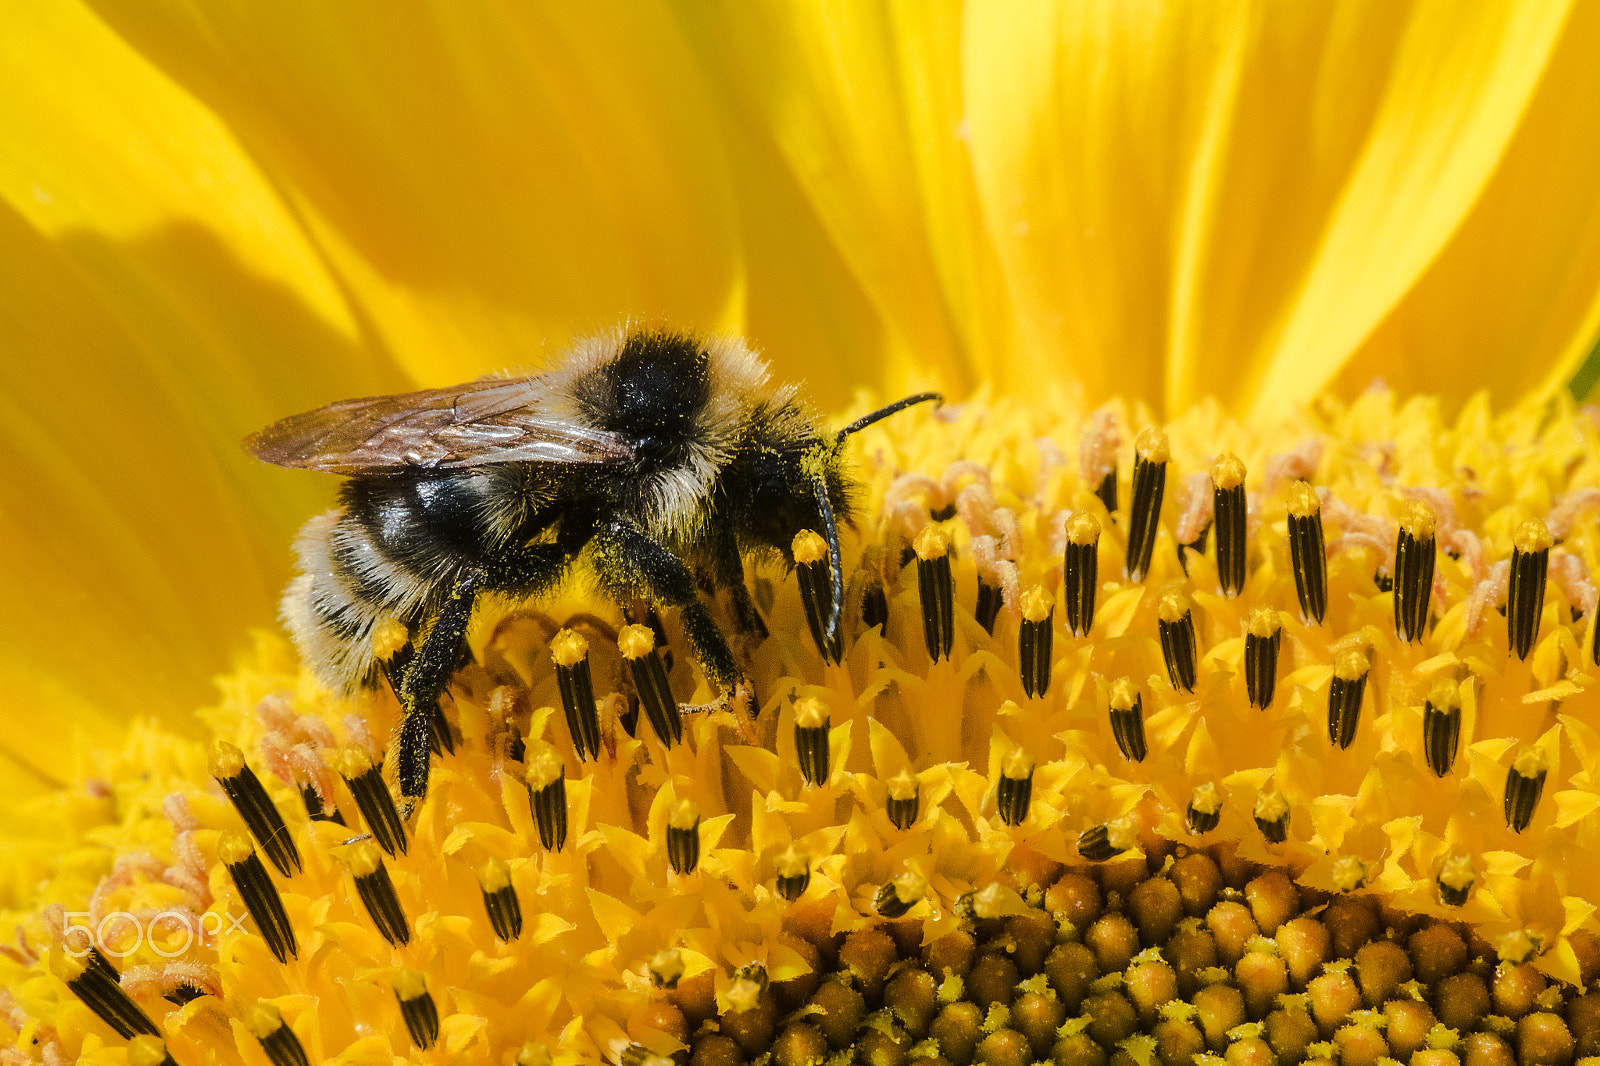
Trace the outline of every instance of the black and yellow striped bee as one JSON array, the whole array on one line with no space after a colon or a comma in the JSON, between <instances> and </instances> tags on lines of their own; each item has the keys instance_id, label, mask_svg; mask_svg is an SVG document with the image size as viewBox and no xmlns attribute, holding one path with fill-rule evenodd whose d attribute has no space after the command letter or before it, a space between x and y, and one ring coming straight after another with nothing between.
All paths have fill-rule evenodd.
<instances>
[{"instance_id":1,"label":"black and yellow striped bee","mask_svg":"<svg viewBox=\"0 0 1600 1066\"><path fill-rule=\"evenodd\" d=\"M624 604L636 598L677 609L693 653L710 681L729 691L741 674L728 642L701 599L700 585L730 593L736 627L760 635L765 629L744 581L743 557L758 553L790 558L791 539L802 529L820 530L829 542L832 570L831 631L836 634L842 598L837 524L853 512L853 484L844 466L843 444L850 435L885 416L939 395L920 393L869 414L836 433L825 430L791 385L773 385L766 364L742 341L659 329L625 328L578 343L553 369L534 376L484 379L448 388L342 401L274 423L245 442L252 454L273 464L343 474L340 505L308 522L296 545L301 572L284 595L282 615L304 659L324 685L346 693L387 675L404 709L395 755L401 798L413 805L426 794L432 716L459 658L475 600L484 591L534 599L553 593L581 560L605 594ZM374 630L393 619L404 625L412 642L383 664L372 650Z\"/></svg>"}]
</instances>

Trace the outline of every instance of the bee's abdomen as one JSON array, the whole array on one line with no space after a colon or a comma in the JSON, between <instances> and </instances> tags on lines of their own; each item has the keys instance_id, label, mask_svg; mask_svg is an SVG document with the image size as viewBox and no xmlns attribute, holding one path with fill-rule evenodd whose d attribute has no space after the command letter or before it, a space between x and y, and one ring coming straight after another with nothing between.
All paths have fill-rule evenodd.
<instances>
[{"instance_id":1,"label":"bee's abdomen","mask_svg":"<svg viewBox=\"0 0 1600 1066\"><path fill-rule=\"evenodd\" d=\"M344 484L341 507L310 521L295 545L302 574L287 591L281 612L302 654L324 685L346 692L374 679L376 665L370 648L374 626L393 617L416 629L465 571L483 565L528 526L531 503L538 493L525 490L521 469L509 464L435 476L355 477Z\"/></svg>"},{"instance_id":2,"label":"bee's abdomen","mask_svg":"<svg viewBox=\"0 0 1600 1066\"><path fill-rule=\"evenodd\" d=\"M375 679L376 667L371 644L373 628L381 622L394 617L415 627L427 616L433 597L455 567L445 559L435 559L436 571L420 575L407 565L408 556L390 552L374 538L364 516L346 509L328 512L308 522L295 545L302 573L286 590L281 613L303 657L323 684L345 693Z\"/></svg>"},{"instance_id":3,"label":"bee's abdomen","mask_svg":"<svg viewBox=\"0 0 1600 1066\"><path fill-rule=\"evenodd\" d=\"M484 470L424 478L357 478L347 482L342 493L346 514L361 526L372 549L401 573L434 582L456 574L464 563L482 558L497 532L490 527L501 479L494 470Z\"/></svg>"}]
</instances>

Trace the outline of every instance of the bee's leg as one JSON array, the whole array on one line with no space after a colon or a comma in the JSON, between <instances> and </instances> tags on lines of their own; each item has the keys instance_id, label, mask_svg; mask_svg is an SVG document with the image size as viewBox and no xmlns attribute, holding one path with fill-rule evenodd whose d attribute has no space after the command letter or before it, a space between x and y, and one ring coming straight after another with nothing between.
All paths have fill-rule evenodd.
<instances>
[{"instance_id":1,"label":"bee's leg","mask_svg":"<svg viewBox=\"0 0 1600 1066\"><path fill-rule=\"evenodd\" d=\"M444 692L456 664L483 573L474 569L466 572L451 590L407 668L400 689L403 711L396 752L397 773L403 805L407 815L426 794L434 715L440 695Z\"/></svg>"},{"instance_id":2,"label":"bee's leg","mask_svg":"<svg viewBox=\"0 0 1600 1066\"><path fill-rule=\"evenodd\" d=\"M554 590L565 578L576 549L563 543L542 542L523 546L502 554L489 562L483 570L480 588L519 597L538 597Z\"/></svg>"},{"instance_id":3,"label":"bee's leg","mask_svg":"<svg viewBox=\"0 0 1600 1066\"><path fill-rule=\"evenodd\" d=\"M621 600L636 589L657 603L676 608L693 653L712 683L725 691L734 688L740 673L726 639L700 600L695 580L687 566L633 522L613 521L600 526L592 542L600 576L609 593Z\"/></svg>"},{"instance_id":4,"label":"bee's leg","mask_svg":"<svg viewBox=\"0 0 1600 1066\"><path fill-rule=\"evenodd\" d=\"M396 699L405 705L404 680L409 669L415 659L416 652L414 637L417 626L412 626L413 639L382 664L382 670ZM430 714L432 726L429 744L433 755L454 754L454 743L448 720L436 701ZM462 665L458 661L457 670Z\"/></svg>"},{"instance_id":5,"label":"bee's leg","mask_svg":"<svg viewBox=\"0 0 1600 1066\"><path fill-rule=\"evenodd\" d=\"M714 560L718 584L728 589L733 604L735 624L741 635L753 638L752 644L766 639L769 632L754 603L745 581L743 560L732 538L724 538L716 546Z\"/></svg>"}]
</instances>

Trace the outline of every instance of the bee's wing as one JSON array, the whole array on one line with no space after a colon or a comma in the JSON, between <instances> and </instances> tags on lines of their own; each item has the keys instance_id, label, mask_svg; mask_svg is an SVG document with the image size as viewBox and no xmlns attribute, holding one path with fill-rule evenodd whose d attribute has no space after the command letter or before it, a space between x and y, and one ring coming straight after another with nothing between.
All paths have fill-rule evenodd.
<instances>
[{"instance_id":1,"label":"bee's wing","mask_svg":"<svg viewBox=\"0 0 1600 1066\"><path fill-rule=\"evenodd\" d=\"M277 465L345 474L412 469L447 469L502 462L607 463L628 459L632 449L616 434L580 423L551 409L548 390L539 376L510 379L491 378L445 388L395 395L345 400L283 419L246 439L246 448L259 458Z\"/></svg>"}]
</instances>

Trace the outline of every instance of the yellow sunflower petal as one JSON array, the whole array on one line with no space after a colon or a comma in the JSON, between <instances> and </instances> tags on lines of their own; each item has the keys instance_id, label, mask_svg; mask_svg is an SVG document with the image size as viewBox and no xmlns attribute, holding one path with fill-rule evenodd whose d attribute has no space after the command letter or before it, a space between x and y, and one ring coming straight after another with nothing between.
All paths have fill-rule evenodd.
<instances>
[{"instance_id":1,"label":"yellow sunflower petal","mask_svg":"<svg viewBox=\"0 0 1600 1066\"><path fill-rule=\"evenodd\" d=\"M415 380L433 383L471 378L489 368L540 363L549 345L631 316L660 316L717 329L741 326L743 286L735 215L712 107L681 35L662 5L647 2L600 13L577 7L446 5L433 9L369 9L306 2L297 11L255 5L154 7L131 2L107 9L106 20L217 113L275 179L363 310L367 325Z\"/></svg>"},{"instance_id":2,"label":"yellow sunflower petal","mask_svg":"<svg viewBox=\"0 0 1600 1066\"><path fill-rule=\"evenodd\" d=\"M967 14L964 75L976 186L1015 307L1018 348L1053 354L1056 374L1082 379L1092 395L1127 394L1175 400L1162 381L1173 315L1173 271L1187 203L1203 209L1208 195L1185 192L1220 150L1246 35L1244 16L1227 6L1177 7L1161 17L1113 3L1002 5Z\"/></svg>"},{"instance_id":3,"label":"yellow sunflower petal","mask_svg":"<svg viewBox=\"0 0 1600 1066\"><path fill-rule=\"evenodd\" d=\"M1518 128L1478 202L1417 283L1352 357L1337 379L1337 387L1349 393L1380 377L1398 391L1431 389L1457 398L1482 387L1500 396L1550 392L1564 385L1589 351L1600 328L1600 220L1600 147L1592 136L1592 101L1600 96L1600 69L1590 60L1600 46L1600 8L1580 4L1573 9ZM1424 346L1451 353L1451 381L1422 370L1414 356Z\"/></svg>"},{"instance_id":4,"label":"yellow sunflower petal","mask_svg":"<svg viewBox=\"0 0 1600 1066\"><path fill-rule=\"evenodd\" d=\"M242 434L296 401L309 366L336 388L360 387L381 373L382 360L363 354L341 295L271 186L218 121L86 12L66 3L13 13L0 39L0 90L11 103L0 117L0 269L7 354L0 364L0 455L25 503L0 518L0 567L11 605L0 625L0 678L18 721L55 722L55 728L12 729L6 755L52 781L69 776L73 737L109 740L139 714L165 713L182 722L240 649L240 634L271 619L284 568L280 545L318 494L312 485L291 485L270 494L237 444ZM24 784L26 775L6 774L6 789Z\"/></svg>"},{"instance_id":5,"label":"yellow sunflower petal","mask_svg":"<svg viewBox=\"0 0 1600 1066\"><path fill-rule=\"evenodd\" d=\"M770 138L878 319L877 348L867 351L858 339L846 342L882 369L880 380L900 385L917 373L966 389L984 375L1026 374L1007 360L1006 307L970 182L959 92L960 13L948 4L804 5L735 3L719 9L691 9L686 17L730 95L754 113L753 129ZM853 360L825 351L819 357L844 370ZM738 149L759 156L760 147Z\"/></svg>"},{"instance_id":6,"label":"yellow sunflower petal","mask_svg":"<svg viewBox=\"0 0 1600 1066\"><path fill-rule=\"evenodd\" d=\"M1562 38L1567 4L1480 4L1418 3L1396 43L1390 76L1359 158L1341 190L1287 319L1263 355L1272 361L1250 394L1256 412L1270 411L1326 383L1454 238L1487 253L1518 245L1518 254L1536 255L1541 244L1554 255L1541 262L1558 271L1570 265L1595 266L1592 246L1585 264L1565 247L1574 234L1532 234L1527 246L1495 225L1507 212L1490 208L1483 223L1473 227L1469 216L1490 185L1520 222L1555 203L1575 203L1580 189L1591 189L1592 162L1547 188L1548 170L1567 167L1561 130L1582 139L1578 99L1558 96L1540 118L1548 127L1528 133L1527 158L1496 178ZM1475 257L1444 274L1429 301L1437 310L1422 320L1430 325L1452 316L1460 323L1482 302L1500 302L1513 322L1487 338L1474 327L1463 328L1445 377L1428 379L1427 388L1462 398L1471 390L1504 382L1522 391L1575 365L1571 319L1548 321L1549 296L1541 279L1507 289ZM1568 39L1571 71L1550 88L1583 92L1596 35L1591 18L1587 30ZM1518 327L1558 329L1556 337L1506 336ZM1461 284L1466 269L1477 270L1476 291ZM1507 341L1516 347L1515 369L1505 362ZM1497 360L1508 369L1479 375ZM1519 294L1533 306L1515 304Z\"/></svg>"},{"instance_id":7,"label":"yellow sunflower petal","mask_svg":"<svg viewBox=\"0 0 1600 1066\"><path fill-rule=\"evenodd\" d=\"M1305 8L1212 5L1156 15L1121 4L1012 7L969 18L967 81L977 182L1018 312L1019 346L1049 350L1092 390L1160 396L1175 410L1210 392L1242 410L1274 411L1325 386L1454 239L1505 157L1562 34L1564 5L1424 4ZM1569 365L1589 306L1576 296L1581 309L1553 322L1554 340L1532 346L1541 383ZM1595 272L1583 253L1551 239L1555 271L1578 293L1592 294ZM1552 299L1531 279L1505 317L1543 326ZM1560 165L1559 139L1541 136L1536 165ZM1461 387L1413 369L1429 388Z\"/></svg>"}]
</instances>

